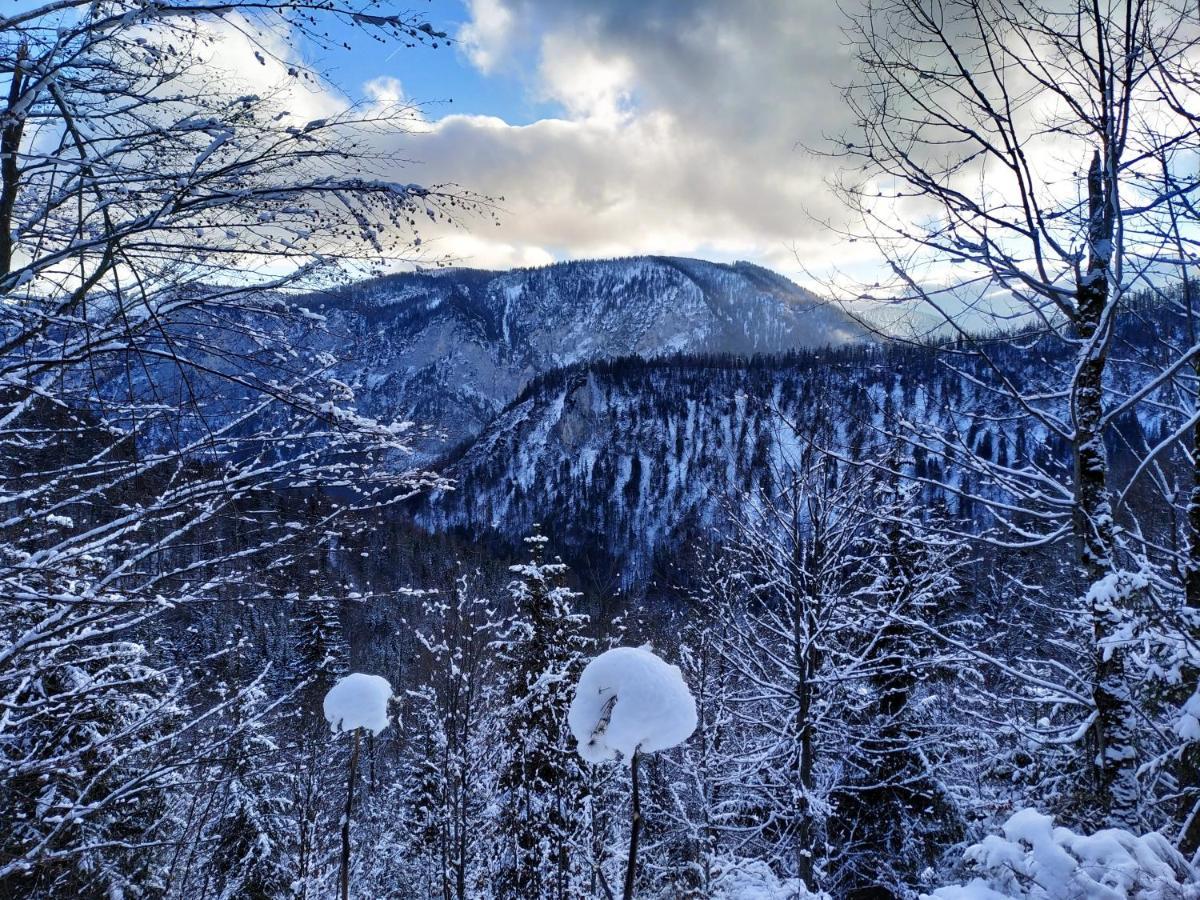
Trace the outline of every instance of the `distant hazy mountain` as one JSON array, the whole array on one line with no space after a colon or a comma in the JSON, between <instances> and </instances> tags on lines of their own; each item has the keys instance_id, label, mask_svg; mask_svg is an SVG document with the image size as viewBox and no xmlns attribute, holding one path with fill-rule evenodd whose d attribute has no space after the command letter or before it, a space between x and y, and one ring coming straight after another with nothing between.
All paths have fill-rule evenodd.
<instances>
[{"instance_id":1,"label":"distant hazy mountain","mask_svg":"<svg viewBox=\"0 0 1200 900\"><path fill-rule=\"evenodd\" d=\"M719 264L690 259L639 256L631 259L574 262L503 272L456 269L393 276L345 288L332 296L308 299L308 305L328 318L330 348L343 359L342 376L354 386L360 410L383 419L409 419L440 430L441 437L422 446L429 455L478 434L536 375L578 362L632 355L647 357L684 352L750 355L845 344L865 336L854 321L782 276L749 263Z\"/></svg>"}]
</instances>

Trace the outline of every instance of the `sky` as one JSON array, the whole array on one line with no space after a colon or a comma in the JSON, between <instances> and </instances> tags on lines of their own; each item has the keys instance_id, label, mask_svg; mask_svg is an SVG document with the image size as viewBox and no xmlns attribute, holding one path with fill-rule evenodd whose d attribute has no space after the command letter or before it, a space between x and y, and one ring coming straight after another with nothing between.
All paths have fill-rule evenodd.
<instances>
[{"instance_id":1,"label":"sky","mask_svg":"<svg viewBox=\"0 0 1200 900\"><path fill-rule=\"evenodd\" d=\"M421 104L422 122L396 146L396 179L427 184L451 182L497 199L499 223L465 220L462 229L438 236L432 249L468 265L493 268L541 264L564 259L659 253L754 261L793 275L835 257L845 266L849 250L833 241L824 222L841 214L825 183L832 163L810 150L847 125L839 85L855 74L840 32L843 13L829 0L452 0L433 0L411 8L452 39L438 48L405 49L349 32L332 34L352 49L299 48L308 63L327 75L328 87L356 99L398 98Z\"/></svg>"}]
</instances>

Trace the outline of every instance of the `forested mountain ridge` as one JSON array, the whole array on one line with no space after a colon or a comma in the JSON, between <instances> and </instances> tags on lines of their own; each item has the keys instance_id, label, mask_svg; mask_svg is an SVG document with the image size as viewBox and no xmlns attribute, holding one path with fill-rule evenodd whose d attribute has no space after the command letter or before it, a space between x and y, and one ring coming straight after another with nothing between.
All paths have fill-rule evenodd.
<instances>
[{"instance_id":1,"label":"forested mountain ridge","mask_svg":"<svg viewBox=\"0 0 1200 900\"><path fill-rule=\"evenodd\" d=\"M434 530L460 530L472 535L520 535L541 522L571 560L617 573L624 587L643 588L659 557L672 554L695 534L710 540L726 530L759 490L773 490L772 479L822 451L856 463L883 456L893 449L891 436L901 424L956 436L963 448L997 465L1059 470L1068 463L1062 439L995 399L985 385L990 372L977 358L957 369L940 346L894 343L798 352L747 360L725 355L681 355L651 359L632 357L566 366L536 379L474 439L465 441L443 461L441 469L458 487L422 497L416 518ZM977 503L980 481L938 452L905 446L905 471L922 482L921 500L964 522L983 528L987 516ZM1106 439L1115 470L1126 471L1178 423L1162 412L1124 416ZM991 360L1032 388L1048 366L1062 365L1058 355L1035 340L1014 343L1007 336L988 343ZM1163 311L1150 308L1123 318L1117 353L1152 354L1156 343L1181 325ZM1115 391L1126 391L1134 372L1116 367L1110 376Z\"/></svg>"},{"instance_id":2,"label":"forested mountain ridge","mask_svg":"<svg viewBox=\"0 0 1200 900\"><path fill-rule=\"evenodd\" d=\"M776 273L748 263L723 264L671 257L637 257L626 259L567 262L540 268L495 272L467 269L447 269L390 276L302 299L303 306L327 320L319 344L340 358L339 376L353 387L359 409L377 418L412 420L440 434L420 447L435 453L479 432L533 377L578 362L633 355L650 357L681 352L750 355L842 344L867 337L864 330L852 319Z\"/></svg>"}]
</instances>

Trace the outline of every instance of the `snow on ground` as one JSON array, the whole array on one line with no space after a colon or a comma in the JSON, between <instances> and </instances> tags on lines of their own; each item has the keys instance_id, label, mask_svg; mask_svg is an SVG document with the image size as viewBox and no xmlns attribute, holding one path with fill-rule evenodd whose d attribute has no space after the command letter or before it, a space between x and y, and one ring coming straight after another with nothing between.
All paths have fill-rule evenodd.
<instances>
[{"instance_id":1,"label":"snow on ground","mask_svg":"<svg viewBox=\"0 0 1200 900\"><path fill-rule=\"evenodd\" d=\"M592 660L581 675L569 713L569 726L578 743L578 752L586 761L599 762L615 758L631 759L635 750L650 753L673 747L690 737L697 725L695 702L678 667L665 662L647 648L620 647L611 649Z\"/></svg>"},{"instance_id":2,"label":"snow on ground","mask_svg":"<svg viewBox=\"0 0 1200 900\"><path fill-rule=\"evenodd\" d=\"M746 859L718 859L713 862L715 875L710 886L710 900L829 900L828 895L810 893L797 878L779 879L766 861Z\"/></svg>"},{"instance_id":3,"label":"snow on ground","mask_svg":"<svg viewBox=\"0 0 1200 900\"><path fill-rule=\"evenodd\" d=\"M981 875L964 885L944 887L926 896L926 900L1200 900L1200 873L1161 835L1154 832L1139 836L1120 829L1105 829L1090 835L1080 835L1064 827L1055 827L1050 817L1028 808L1013 814L1003 826L1003 835L991 835L966 850L966 858Z\"/></svg>"},{"instance_id":4,"label":"snow on ground","mask_svg":"<svg viewBox=\"0 0 1200 900\"><path fill-rule=\"evenodd\" d=\"M384 677L359 673L351 673L338 681L326 694L323 705L324 715L334 732L349 731L359 728L364 728L377 735L388 726L387 706L393 694L390 684Z\"/></svg>"}]
</instances>

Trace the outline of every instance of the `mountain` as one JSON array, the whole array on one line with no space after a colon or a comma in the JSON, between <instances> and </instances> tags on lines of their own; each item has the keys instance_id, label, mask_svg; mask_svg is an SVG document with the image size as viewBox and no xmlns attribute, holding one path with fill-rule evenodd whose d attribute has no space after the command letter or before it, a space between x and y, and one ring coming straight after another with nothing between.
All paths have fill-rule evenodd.
<instances>
[{"instance_id":1,"label":"mountain","mask_svg":"<svg viewBox=\"0 0 1200 900\"><path fill-rule=\"evenodd\" d=\"M436 430L439 436L421 446L426 458L480 432L538 374L582 362L632 355L652 357L676 353L721 353L746 356L845 344L867 336L853 320L782 276L749 263L721 264L682 258L642 257L627 259L571 262L506 272L454 269L389 276L305 299L304 305L327 320L326 347L343 360L339 374L353 387L360 410L379 419L409 419Z\"/></svg>"},{"instance_id":2,"label":"mountain","mask_svg":"<svg viewBox=\"0 0 1200 900\"><path fill-rule=\"evenodd\" d=\"M813 443L863 456L883 449L877 429L897 411L927 410L928 420L960 421L949 412L963 402L963 382L942 376L932 352L863 345L834 351L796 353L749 362L726 356L682 356L649 361L635 357L573 366L540 378L446 463L445 472L456 481L456 490L431 494L420 506L417 520L433 531L459 530L478 537L490 534L520 536L539 522L572 565L600 583L615 582L628 589L645 584L658 565L694 537L709 541L727 527L730 515L741 515L756 491L773 492L780 474L801 461ZM996 452L1007 454L1029 439L1013 434L1011 441L988 439ZM953 511L969 516L971 510L959 505Z\"/></svg>"},{"instance_id":3,"label":"mountain","mask_svg":"<svg viewBox=\"0 0 1200 900\"><path fill-rule=\"evenodd\" d=\"M830 350L797 352L748 360L723 355L624 359L578 364L539 377L480 433L445 462L445 473L456 481L457 489L424 497L416 512L418 521L434 531L460 531L477 538L496 536L511 543L540 522L568 561L595 582L639 590L686 545L718 539L733 516L753 515L754 495L778 490L786 473L816 447L853 460L879 459L895 450L884 435L885 423L905 422L943 434L997 466L1065 475L1070 460L1064 442L988 388L992 373L978 356L949 357L931 346L863 343ZM927 480L921 503L983 528L991 524L977 499L989 490L970 470L935 452L902 446L909 473ZM1115 479L1125 478L1139 456L1163 439L1179 422L1149 413L1121 417L1107 437ZM1003 339L988 346L988 358L1023 385L1038 385L1047 373L1069 364L1061 345ZM1147 356L1163 323L1130 316L1122 324L1116 346ZM1125 394L1140 377L1135 368L1113 367L1113 390Z\"/></svg>"}]
</instances>

